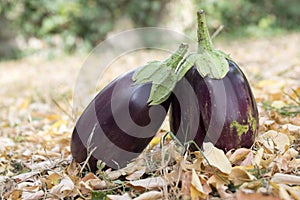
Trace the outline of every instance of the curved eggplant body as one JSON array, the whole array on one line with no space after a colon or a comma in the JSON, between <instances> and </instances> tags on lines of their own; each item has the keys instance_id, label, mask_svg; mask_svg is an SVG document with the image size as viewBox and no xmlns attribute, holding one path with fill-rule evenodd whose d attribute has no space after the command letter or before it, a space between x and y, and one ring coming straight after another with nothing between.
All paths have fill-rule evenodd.
<instances>
[{"instance_id":1,"label":"curved eggplant body","mask_svg":"<svg viewBox=\"0 0 300 200\"><path fill-rule=\"evenodd\" d=\"M217 147L226 151L235 148L244 147L248 148L252 146L258 129L258 113L256 103L248 82L245 76L238 66L229 60L229 71L225 77L219 80L206 77L201 77L195 66L190 69L182 80L178 82L174 92L177 96L172 99L170 117L170 123L171 131L178 135L184 135L183 131L193 131L196 133L189 133L194 138L185 138L184 143L189 140L193 140L201 147L203 142L211 142ZM194 90L196 98L198 102L198 109L189 109L191 100L186 100L183 102L177 101L187 96L186 91L187 84L191 86ZM196 117L198 119L197 128L193 121ZM195 146L191 149L195 150Z\"/></svg>"},{"instance_id":2,"label":"curved eggplant body","mask_svg":"<svg viewBox=\"0 0 300 200\"><path fill-rule=\"evenodd\" d=\"M97 160L101 160L105 162L107 166L115 169L126 166L127 162L136 157L141 153L151 140L158 130L162 123L165 117L170 104L169 99L160 105L153 106L149 106L147 102L151 88L151 83L143 84L135 84L132 80L133 70L119 77L113 81L101 91L93 100L84 111L78 120L74 129L71 141L71 152L76 162L84 162L87 158L88 152L92 152L92 156L89 160L89 164L92 171L96 171L96 164Z\"/></svg>"}]
</instances>

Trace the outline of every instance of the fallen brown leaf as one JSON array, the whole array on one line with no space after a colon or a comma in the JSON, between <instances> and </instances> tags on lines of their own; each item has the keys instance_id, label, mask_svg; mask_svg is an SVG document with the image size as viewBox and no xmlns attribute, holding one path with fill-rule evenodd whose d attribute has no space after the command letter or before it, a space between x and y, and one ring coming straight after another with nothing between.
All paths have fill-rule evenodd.
<instances>
[{"instance_id":1,"label":"fallen brown leaf","mask_svg":"<svg viewBox=\"0 0 300 200\"><path fill-rule=\"evenodd\" d=\"M110 200L132 200L132 198L130 197L128 193L125 193L121 195L107 195L107 198Z\"/></svg>"},{"instance_id":2,"label":"fallen brown leaf","mask_svg":"<svg viewBox=\"0 0 300 200\"><path fill-rule=\"evenodd\" d=\"M140 178L144 175L146 171L146 167L143 167L139 170L138 170L127 176L126 175L126 179L132 181L132 180L136 180Z\"/></svg>"},{"instance_id":3,"label":"fallen brown leaf","mask_svg":"<svg viewBox=\"0 0 300 200\"><path fill-rule=\"evenodd\" d=\"M229 158L229 161L233 164L238 165L244 160L245 160L247 156L251 151L250 149L243 148L239 148L241 149L237 149Z\"/></svg>"},{"instance_id":4,"label":"fallen brown leaf","mask_svg":"<svg viewBox=\"0 0 300 200\"><path fill-rule=\"evenodd\" d=\"M142 180L129 181L128 184L133 187L141 187L146 189L161 188L167 184L165 180L161 177L149 177L151 178L141 179Z\"/></svg>"},{"instance_id":5,"label":"fallen brown leaf","mask_svg":"<svg viewBox=\"0 0 300 200\"><path fill-rule=\"evenodd\" d=\"M222 172L226 174L228 174L231 172L232 168L231 164L226 156L222 150L218 149L211 143L204 143L203 145L204 151L203 153L207 160L208 160L209 164L210 165L216 168Z\"/></svg>"},{"instance_id":6,"label":"fallen brown leaf","mask_svg":"<svg viewBox=\"0 0 300 200\"><path fill-rule=\"evenodd\" d=\"M150 192L146 192L135 198L132 200L158 200L162 199L163 195L163 193L159 191L148 191Z\"/></svg>"},{"instance_id":7,"label":"fallen brown leaf","mask_svg":"<svg viewBox=\"0 0 300 200\"><path fill-rule=\"evenodd\" d=\"M68 176L63 176L60 182L60 183L54 186L50 189L49 193L56 196L60 198L63 198L69 196L73 196L74 190L75 186L73 182Z\"/></svg>"},{"instance_id":8,"label":"fallen brown leaf","mask_svg":"<svg viewBox=\"0 0 300 200\"><path fill-rule=\"evenodd\" d=\"M229 175L229 180L233 182L235 186L236 185L239 185L245 182L247 182L251 181L255 179L255 177L248 173L245 168L237 166L235 166L234 168L233 166L231 173Z\"/></svg>"},{"instance_id":9,"label":"fallen brown leaf","mask_svg":"<svg viewBox=\"0 0 300 200\"><path fill-rule=\"evenodd\" d=\"M238 190L236 194L236 200L280 200L280 198L272 195L267 195L259 193L252 193L248 192L248 193L244 191L240 190Z\"/></svg>"},{"instance_id":10,"label":"fallen brown leaf","mask_svg":"<svg viewBox=\"0 0 300 200\"><path fill-rule=\"evenodd\" d=\"M272 177L271 181L275 183L280 183L291 184L300 185L300 178L299 176L286 174L277 173Z\"/></svg>"}]
</instances>

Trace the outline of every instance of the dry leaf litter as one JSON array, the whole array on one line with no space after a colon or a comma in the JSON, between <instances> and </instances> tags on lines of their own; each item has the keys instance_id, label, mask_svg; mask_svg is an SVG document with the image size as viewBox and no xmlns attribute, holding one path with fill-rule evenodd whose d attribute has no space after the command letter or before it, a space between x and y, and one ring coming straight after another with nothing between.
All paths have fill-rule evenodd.
<instances>
[{"instance_id":1,"label":"dry leaf litter","mask_svg":"<svg viewBox=\"0 0 300 200\"><path fill-rule=\"evenodd\" d=\"M267 200L288 199L300 200L300 138L300 66L299 33L291 35L264 39L239 41L230 44L220 43L219 47L232 55L239 63L251 83L258 105L260 117L259 135L251 149L239 148L225 153L208 143L203 146L203 151L186 152L183 146L169 137L165 137L168 127L166 122L145 151L125 168L114 171L100 169L97 174L91 173L72 161L69 144L72 130L75 120L71 107L72 89L76 80L76 76L84 57L63 58L51 61L34 57L14 62L0 62L1 85L0 96L0 194L2 199L89 199L94 198L116 200L177 199L234 199L238 200L259 199ZM133 55L126 58L121 58L118 62L130 66L141 65L145 60L160 59L166 56L142 51L140 56ZM107 70L114 77L130 68L117 69L112 67ZM105 77L102 81L104 86L111 78Z\"/></svg>"}]
</instances>

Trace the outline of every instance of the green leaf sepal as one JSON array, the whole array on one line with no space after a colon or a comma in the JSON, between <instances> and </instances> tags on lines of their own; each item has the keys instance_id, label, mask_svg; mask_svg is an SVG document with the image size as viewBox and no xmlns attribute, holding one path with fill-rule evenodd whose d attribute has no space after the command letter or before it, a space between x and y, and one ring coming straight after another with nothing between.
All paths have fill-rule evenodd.
<instances>
[{"instance_id":1,"label":"green leaf sepal","mask_svg":"<svg viewBox=\"0 0 300 200\"><path fill-rule=\"evenodd\" d=\"M197 69L197 70L202 77L206 77L207 76L213 79L221 79L225 77L229 70L229 64L227 60L228 58L230 61L230 57L221 51L217 50L213 50L211 51L203 49L202 50L198 50L198 53L194 53L189 55L177 71L178 76L178 80L180 80L187 72L191 67L195 65Z\"/></svg>"},{"instance_id":2,"label":"green leaf sepal","mask_svg":"<svg viewBox=\"0 0 300 200\"><path fill-rule=\"evenodd\" d=\"M183 59L186 52L187 52L188 46L187 44L181 44L180 46L170 57L163 61L153 61L149 62L137 70L133 75L132 79L135 84L139 84L152 83L150 94L147 102L151 105L157 105L162 103L168 99L176 85L178 79L177 75L175 71L178 65Z\"/></svg>"}]
</instances>

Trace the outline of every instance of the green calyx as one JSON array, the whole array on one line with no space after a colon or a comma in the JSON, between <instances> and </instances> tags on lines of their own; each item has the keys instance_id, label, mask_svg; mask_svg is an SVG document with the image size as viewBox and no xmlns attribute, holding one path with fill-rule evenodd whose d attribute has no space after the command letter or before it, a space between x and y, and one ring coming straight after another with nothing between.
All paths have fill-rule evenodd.
<instances>
[{"instance_id":1,"label":"green calyx","mask_svg":"<svg viewBox=\"0 0 300 200\"><path fill-rule=\"evenodd\" d=\"M203 12L202 10L197 12L198 25L198 29L197 33L198 37L198 53L191 54L187 57L185 61L177 72L180 80L190 68L195 65L200 75L203 77L207 76L214 79L221 79L225 77L229 70L229 64L226 59L230 59L229 56L222 52L213 48L213 44L209 35L208 29L206 23L204 10Z\"/></svg>"},{"instance_id":2,"label":"green calyx","mask_svg":"<svg viewBox=\"0 0 300 200\"><path fill-rule=\"evenodd\" d=\"M167 100L174 88L176 84L178 79L175 70L180 62L181 62L188 49L188 44L181 44L177 50L169 57L163 61L152 61L143 66L133 74L132 80L137 84L152 83L150 94L148 101L149 105L156 105L160 104L166 100Z\"/></svg>"},{"instance_id":3,"label":"green calyx","mask_svg":"<svg viewBox=\"0 0 300 200\"><path fill-rule=\"evenodd\" d=\"M229 64L226 59L230 59L229 56L221 51L214 49L206 23L204 11L197 11L198 27L198 52L191 54L184 59L184 56L187 51L188 45L184 44L181 44L177 51L164 61L153 61L149 62L134 73L132 80L137 84L152 83L150 95L148 101L149 105L158 105L168 99L176 84L187 72L191 67L195 65L200 75L203 77L207 76L213 79L221 79L225 77L229 70Z\"/></svg>"}]
</instances>

